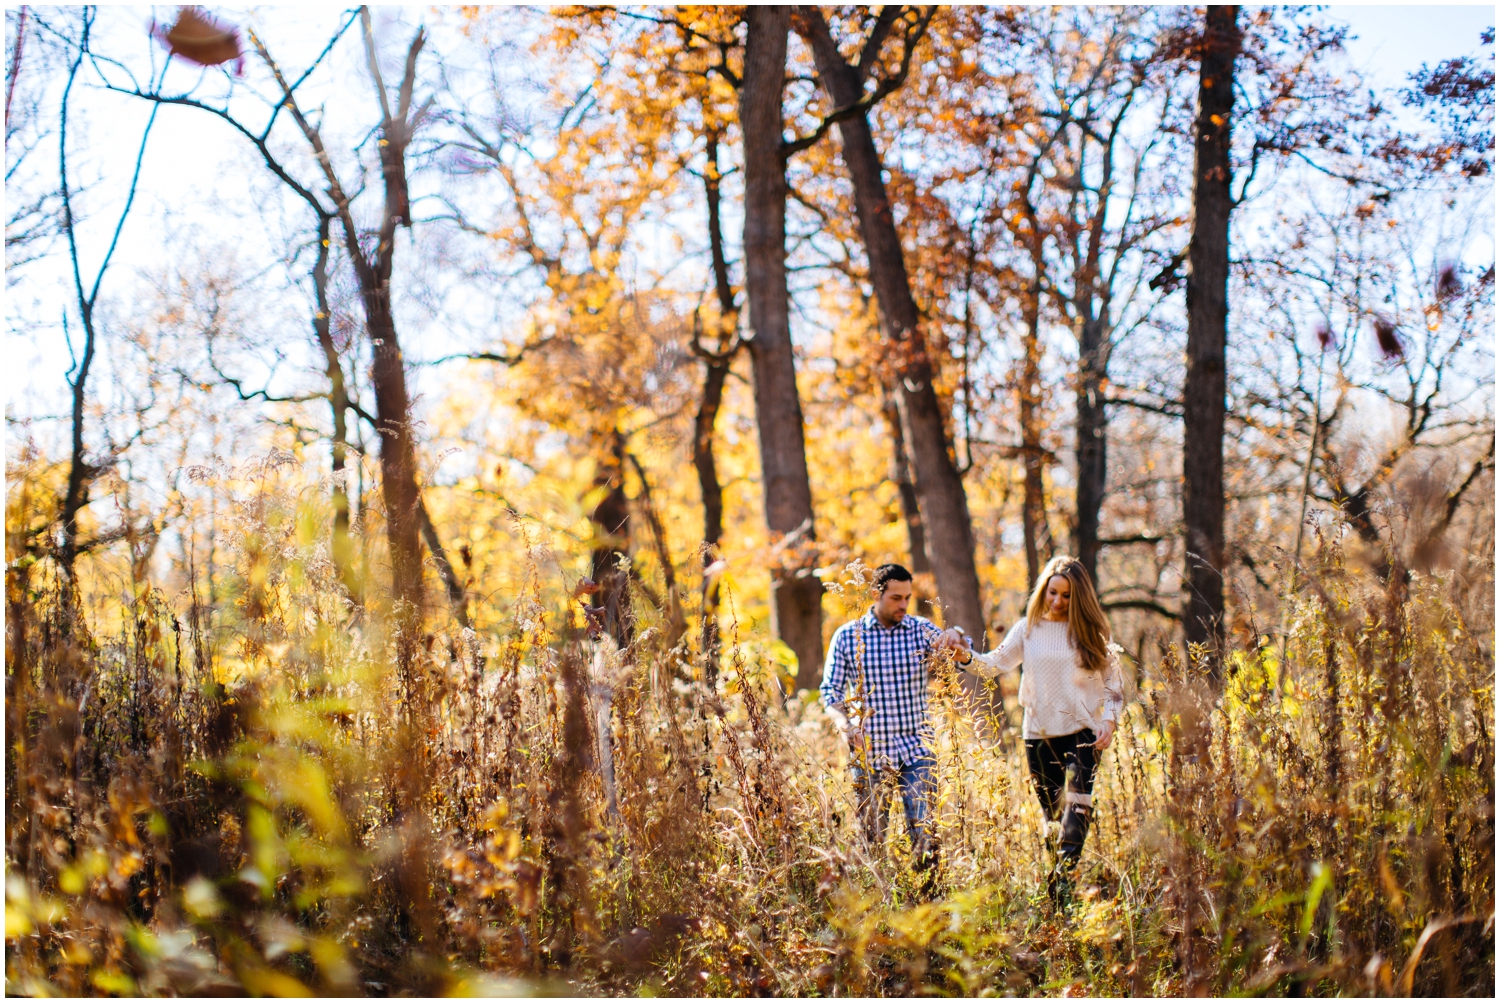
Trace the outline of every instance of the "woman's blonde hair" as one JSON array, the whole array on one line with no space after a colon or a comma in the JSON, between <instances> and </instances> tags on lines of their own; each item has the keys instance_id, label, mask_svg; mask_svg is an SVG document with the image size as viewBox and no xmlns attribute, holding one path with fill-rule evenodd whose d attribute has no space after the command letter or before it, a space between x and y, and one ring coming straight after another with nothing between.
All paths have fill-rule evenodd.
<instances>
[{"instance_id":1,"label":"woman's blonde hair","mask_svg":"<svg viewBox=\"0 0 1500 1003\"><path fill-rule=\"evenodd\" d=\"M1045 611L1045 595L1048 584L1053 577L1062 577L1071 582L1067 629L1069 642L1080 654L1083 667L1091 671L1103 670L1107 664L1111 630L1089 575L1081 561L1069 556L1059 555L1050 560L1041 571L1027 605L1028 630L1043 619Z\"/></svg>"}]
</instances>

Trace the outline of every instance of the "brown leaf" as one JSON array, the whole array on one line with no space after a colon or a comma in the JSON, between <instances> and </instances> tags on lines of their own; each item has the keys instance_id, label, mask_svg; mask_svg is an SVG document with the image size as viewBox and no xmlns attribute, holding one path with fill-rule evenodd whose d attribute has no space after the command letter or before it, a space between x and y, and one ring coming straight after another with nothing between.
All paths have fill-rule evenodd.
<instances>
[{"instance_id":1,"label":"brown leaf","mask_svg":"<svg viewBox=\"0 0 1500 1003\"><path fill-rule=\"evenodd\" d=\"M176 22L159 36L171 53L197 65L206 66L221 65L232 60L239 62L243 56L237 27L221 24L200 7L185 6L180 8Z\"/></svg>"},{"instance_id":2,"label":"brown leaf","mask_svg":"<svg viewBox=\"0 0 1500 1003\"><path fill-rule=\"evenodd\" d=\"M1320 323L1316 329L1316 336L1322 350L1325 352L1333 350L1336 346L1336 340L1332 332L1326 323Z\"/></svg>"},{"instance_id":3,"label":"brown leaf","mask_svg":"<svg viewBox=\"0 0 1500 1003\"><path fill-rule=\"evenodd\" d=\"M1447 263L1440 270L1436 282L1436 294L1439 301L1444 302L1458 296L1464 289L1456 267L1453 263Z\"/></svg>"},{"instance_id":4,"label":"brown leaf","mask_svg":"<svg viewBox=\"0 0 1500 1003\"><path fill-rule=\"evenodd\" d=\"M1404 356L1405 347L1399 335L1396 324L1386 317L1377 317L1374 322L1374 330L1379 348L1384 358L1388 361L1398 360Z\"/></svg>"}]
</instances>

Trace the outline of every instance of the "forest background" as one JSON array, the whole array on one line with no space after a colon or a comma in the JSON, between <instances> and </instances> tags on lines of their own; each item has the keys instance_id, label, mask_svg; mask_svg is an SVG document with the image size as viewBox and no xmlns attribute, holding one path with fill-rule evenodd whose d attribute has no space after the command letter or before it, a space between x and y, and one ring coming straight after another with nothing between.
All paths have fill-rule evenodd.
<instances>
[{"instance_id":1,"label":"forest background","mask_svg":"<svg viewBox=\"0 0 1500 1003\"><path fill-rule=\"evenodd\" d=\"M273 11L203 20L200 38L170 37L171 10L24 8L7 10L7 356L28 361L7 402L7 728L7 874L13 985L77 987L450 988L489 973L620 989L728 992L1088 987L1092 990L1492 988L1493 704L1493 33L1478 23L1425 65L1377 81L1362 74L1335 11L1245 7L1216 31L1197 8L783 8L709 8ZM989 644L1017 617L1040 563L1067 550L1093 568L1132 676L1133 715L1085 918L1062 922L1002 860L1038 855L1016 752L1013 689L944 674L949 821L957 833L945 918L914 902L900 866L851 847L838 748L809 696L830 631L859 610L861 568L897 559L917 571L922 607ZM1288 842L1251 865L1241 854L1270 830Z\"/></svg>"}]
</instances>

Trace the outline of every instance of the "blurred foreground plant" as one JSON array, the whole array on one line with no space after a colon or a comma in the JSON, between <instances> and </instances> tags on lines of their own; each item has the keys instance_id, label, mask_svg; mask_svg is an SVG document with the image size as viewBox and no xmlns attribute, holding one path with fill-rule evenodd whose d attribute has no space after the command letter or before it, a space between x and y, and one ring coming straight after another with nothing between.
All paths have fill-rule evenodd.
<instances>
[{"instance_id":1,"label":"blurred foreground plant","mask_svg":"<svg viewBox=\"0 0 1500 1003\"><path fill-rule=\"evenodd\" d=\"M1439 575L1376 577L1324 541L1285 610L1250 611L1250 620L1291 623L1285 651L1266 634L1230 656L1224 691L1213 690L1203 660L1169 648L1140 671L1139 688L1097 791L1098 827L1072 908L1056 913L1044 897L1040 824L1015 731L1013 694L994 734L974 726L960 687L942 671L936 689L946 898L920 905L905 853L864 844L854 823L846 753L810 693L783 699L777 648L726 623L723 672L713 672L640 590L629 645L589 635L576 583L543 577L552 557L523 536L524 593L507 597L510 624L489 636L436 620L411 633L410 617L351 603L317 542L322 513L264 481L238 501L235 576L208 601L195 581L174 597L150 588L122 600L119 617L87 607L46 561L13 554L7 566L7 990L20 994L405 994L548 991L675 994L1482 993L1492 988L1494 796L1492 584ZM861 608L860 567L839 591L851 616Z\"/></svg>"}]
</instances>

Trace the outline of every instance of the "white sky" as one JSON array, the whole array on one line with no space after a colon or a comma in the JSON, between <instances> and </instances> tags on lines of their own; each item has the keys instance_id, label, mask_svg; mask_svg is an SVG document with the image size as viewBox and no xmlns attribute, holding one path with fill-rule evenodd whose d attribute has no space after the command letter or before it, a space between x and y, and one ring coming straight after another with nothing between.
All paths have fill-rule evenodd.
<instances>
[{"instance_id":1,"label":"white sky","mask_svg":"<svg viewBox=\"0 0 1500 1003\"><path fill-rule=\"evenodd\" d=\"M1372 85L1398 87L1405 84L1407 75L1426 63L1431 65L1445 59L1478 53L1480 31L1496 24L1494 5L1360 5L1332 4L1325 10L1329 18L1346 22L1356 37L1347 48L1354 66L1368 77Z\"/></svg>"},{"instance_id":2,"label":"white sky","mask_svg":"<svg viewBox=\"0 0 1500 1003\"><path fill-rule=\"evenodd\" d=\"M199 111L167 107L159 117L149 150L136 212L127 228L106 295L128 296L134 283L127 269L158 267L180 250L180 238L230 254L238 244L274 246L278 238L305 226L306 210L285 205L275 183L255 163L244 140ZM1479 51L1479 31L1495 23L1495 6L1413 6L1333 5L1327 14L1350 25L1349 59L1377 89L1399 88L1420 65ZM58 336L13 338L14 323L7 325L4 376L7 416L56 412L63 396L67 354ZM93 93L84 96L97 109L87 122L89 150L98 154L89 166L105 175L99 189L124 189L124 180L109 175L126 173L146 115L145 103ZM272 48L290 64L305 65L327 34L340 15L338 7L255 7ZM60 268L39 270L32 282L7 291L7 318L32 311L25 301L57 304L41 310L55 316L68 292ZM337 82L323 85L372 104L360 50L351 32L334 63ZM109 28L111 47L139 46L152 13L146 8L104 10L100 24ZM403 320L402 338L410 357L432 357L434 339L448 338L446 330L425 331L416 319ZM377 26L389 48L403 44L410 29L389 22L402 16L387 8L377 10ZM102 246L114 211L102 205L83 233L85 246ZM419 8L406 16L406 21L453 22L454 14ZM251 21L249 11L217 8L227 21ZM190 81L187 71L172 68L178 87ZM354 118L367 123L374 108L360 108ZM398 269L413 268L409 253L404 262L398 254ZM288 314L295 314L306 305L288 301ZM170 18L170 7L157 7L157 17Z\"/></svg>"}]
</instances>

